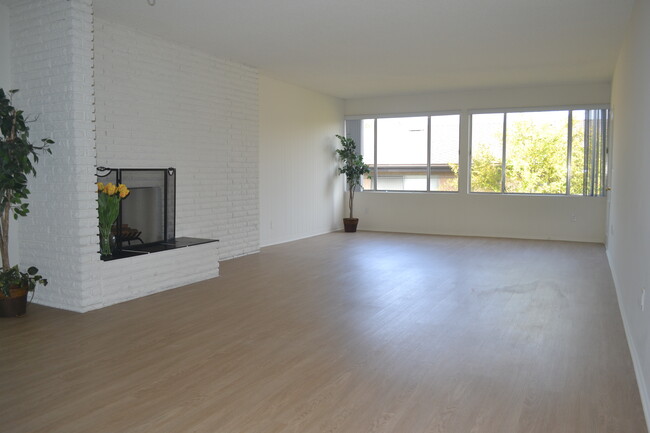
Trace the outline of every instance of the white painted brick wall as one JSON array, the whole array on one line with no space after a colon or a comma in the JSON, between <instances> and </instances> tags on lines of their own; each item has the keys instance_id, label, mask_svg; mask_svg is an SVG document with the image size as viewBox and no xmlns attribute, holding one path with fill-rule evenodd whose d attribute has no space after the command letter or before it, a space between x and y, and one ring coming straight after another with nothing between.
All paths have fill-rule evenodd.
<instances>
[{"instance_id":1,"label":"white painted brick wall","mask_svg":"<svg viewBox=\"0 0 650 433\"><path fill-rule=\"evenodd\" d=\"M93 53L91 0L24 0L9 3L11 17L12 69L12 87L21 89L14 101L16 105L39 120L31 125L30 136L35 143L45 136L57 141L52 147L53 156L44 155L37 167L38 176L30 181L30 214L20 222L20 267L36 265L51 284L36 291L35 302L75 310L84 310L87 301L85 288L94 281L93 270L98 261L97 242L96 194L94 187L95 139L92 58Z\"/></svg>"},{"instance_id":2,"label":"white painted brick wall","mask_svg":"<svg viewBox=\"0 0 650 433\"><path fill-rule=\"evenodd\" d=\"M212 243L141 256L104 262L100 268L100 278L101 284L94 288L98 291L92 294L97 301L91 308L98 308L140 297L218 276L218 243Z\"/></svg>"},{"instance_id":3,"label":"white painted brick wall","mask_svg":"<svg viewBox=\"0 0 650 433\"><path fill-rule=\"evenodd\" d=\"M95 73L97 136L97 164L111 167L177 167L177 204L176 235L220 239L220 258L225 259L259 251L258 160L258 74L254 69L206 55L132 30L123 26L100 20L95 20Z\"/></svg>"},{"instance_id":4,"label":"white painted brick wall","mask_svg":"<svg viewBox=\"0 0 650 433\"><path fill-rule=\"evenodd\" d=\"M38 167L38 177L30 182L32 214L20 224L21 266L37 265L51 283L37 291L35 302L76 311L87 311L186 284L218 276L218 260L258 251L257 135L258 131L257 72L250 68L217 59L104 22L93 23L91 0L17 0L8 2L11 13L12 65L13 87L22 89L15 104L40 118L32 127L33 139L48 136L55 140L52 157L46 156ZM95 165L119 167L177 167L177 236L217 238L222 242L108 262L99 261Z\"/></svg>"}]
</instances>

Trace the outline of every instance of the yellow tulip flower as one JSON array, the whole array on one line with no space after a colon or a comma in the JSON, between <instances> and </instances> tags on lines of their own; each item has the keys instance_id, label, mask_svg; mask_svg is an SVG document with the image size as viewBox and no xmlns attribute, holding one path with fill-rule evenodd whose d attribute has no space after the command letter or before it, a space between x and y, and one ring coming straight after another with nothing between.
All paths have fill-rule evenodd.
<instances>
[{"instance_id":1,"label":"yellow tulip flower","mask_svg":"<svg viewBox=\"0 0 650 433\"><path fill-rule=\"evenodd\" d=\"M117 191L117 187L113 184L111 183L109 183L104 186L104 191L107 195L111 196L115 195Z\"/></svg>"}]
</instances>

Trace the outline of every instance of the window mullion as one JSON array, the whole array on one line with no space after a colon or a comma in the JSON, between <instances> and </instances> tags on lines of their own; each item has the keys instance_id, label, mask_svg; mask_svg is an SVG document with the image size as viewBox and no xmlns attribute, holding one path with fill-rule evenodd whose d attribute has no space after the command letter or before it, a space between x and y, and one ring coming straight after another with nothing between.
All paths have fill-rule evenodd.
<instances>
[{"instance_id":1,"label":"window mullion","mask_svg":"<svg viewBox=\"0 0 650 433\"><path fill-rule=\"evenodd\" d=\"M427 130L427 192L431 191L431 134L431 116L427 116L427 125L428 123Z\"/></svg>"},{"instance_id":2,"label":"window mullion","mask_svg":"<svg viewBox=\"0 0 650 433\"><path fill-rule=\"evenodd\" d=\"M506 178L506 139L507 117L507 113L504 113L503 120L502 148L502 161L501 184L501 194L506 192L505 186Z\"/></svg>"},{"instance_id":3,"label":"window mullion","mask_svg":"<svg viewBox=\"0 0 650 433\"><path fill-rule=\"evenodd\" d=\"M378 152L377 154L378 148L378 131L377 118L374 118L374 126L373 124L374 130L374 150L375 162L374 166L373 175L375 180L373 183L374 188L372 189L377 192L378 176Z\"/></svg>"},{"instance_id":4,"label":"window mullion","mask_svg":"<svg viewBox=\"0 0 650 433\"><path fill-rule=\"evenodd\" d=\"M606 188L607 166L607 160L606 145L609 132L609 120L607 111L600 109L601 117L601 123L602 121L601 130L602 137L599 146L599 151L601 154L601 173L600 180L601 188L598 195L605 195Z\"/></svg>"},{"instance_id":5,"label":"window mullion","mask_svg":"<svg viewBox=\"0 0 650 433\"><path fill-rule=\"evenodd\" d=\"M596 146L594 145L597 141L598 137L598 124L595 118L591 126L593 128L593 132L590 137L591 157L591 162L590 185L590 196L593 196L595 193L595 177L597 170L597 157ZM591 110L594 111L596 114L596 110ZM596 117L597 115L593 116Z\"/></svg>"},{"instance_id":6,"label":"window mullion","mask_svg":"<svg viewBox=\"0 0 650 433\"><path fill-rule=\"evenodd\" d=\"M594 110L594 114L595 120L593 123L594 132L593 136L591 140L592 152L592 171L590 180L591 196L596 195L597 191L596 178L598 171L599 167L598 150L597 144L600 140L599 113L597 110Z\"/></svg>"},{"instance_id":7,"label":"window mullion","mask_svg":"<svg viewBox=\"0 0 650 433\"><path fill-rule=\"evenodd\" d=\"M585 110L584 133L584 148L583 187L583 196L588 196L588 183L591 171L589 167L589 147L591 131L590 130L590 110Z\"/></svg>"},{"instance_id":8,"label":"window mullion","mask_svg":"<svg viewBox=\"0 0 650 433\"><path fill-rule=\"evenodd\" d=\"M572 134L573 136L572 127L572 110L568 110L568 128L567 136L568 134L567 141L567 164L566 187L566 194L570 196L571 192L570 188L571 186L572 162Z\"/></svg>"}]
</instances>

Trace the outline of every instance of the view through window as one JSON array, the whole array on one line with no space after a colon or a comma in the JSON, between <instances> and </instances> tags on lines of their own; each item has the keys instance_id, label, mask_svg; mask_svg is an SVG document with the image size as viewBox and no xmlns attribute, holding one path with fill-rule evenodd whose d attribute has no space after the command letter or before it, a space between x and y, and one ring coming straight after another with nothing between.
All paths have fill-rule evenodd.
<instances>
[{"instance_id":1,"label":"view through window","mask_svg":"<svg viewBox=\"0 0 650 433\"><path fill-rule=\"evenodd\" d=\"M362 119L346 120L346 134L355 140L365 161L371 168L370 178L365 178L363 184L365 189L385 191L458 191L458 175L460 114L442 115Z\"/></svg>"},{"instance_id":2,"label":"view through window","mask_svg":"<svg viewBox=\"0 0 650 433\"><path fill-rule=\"evenodd\" d=\"M470 183L472 192L501 193L553 194L596 196L604 194L606 178L606 145L608 110L604 109L485 113L471 114L471 176Z\"/></svg>"},{"instance_id":3,"label":"view through window","mask_svg":"<svg viewBox=\"0 0 650 433\"><path fill-rule=\"evenodd\" d=\"M519 110L462 114L436 114L396 117L381 116L346 120L346 135L355 140L359 152L371 169L370 176L363 179L363 189L379 191L410 191L457 192L459 175L467 176L470 192L480 193L600 196L605 194L607 165L607 144L609 109L591 107L548 110ZM467 116L469 128L469 159L461 168L459 162L461 116Z\"/></svg>"}]
</instances>

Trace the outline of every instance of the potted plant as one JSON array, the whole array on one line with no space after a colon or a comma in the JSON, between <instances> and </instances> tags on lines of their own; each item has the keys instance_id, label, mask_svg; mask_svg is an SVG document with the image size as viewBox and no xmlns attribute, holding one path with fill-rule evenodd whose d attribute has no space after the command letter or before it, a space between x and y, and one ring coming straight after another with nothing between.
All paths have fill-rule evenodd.
<instances>
[{"instance_id":1,"label":"potted plant","mask_svg":"<svg viewBox=\"0 0 650 433\"><path fill-rule=\"evenodd\" d=\"M34 166L38 161L38 153L44 152L51 153L49 146L54 143L50 138L41 139L42 146L36 146L29 142L29 128L27 124L30 120L25 118L23 112L14 108L11 98L18 90L10 90L7 95L0 87L0 253L2 260L2 269L0 273L0 317L15 317L25 315L27 292L35 290L36 283L46 285L47 280L38 275L38 269L32 266L25 272L21 272L17 266L11 267L9 261L9 226L11 213L16 220L20 216L25 216L29 213L28 203L24 202L30 193L27 187L28 175L37 175Z\"/></svg>"},{"instance_id":2,"label":"potted plant","mask_svg":"<svg viewBox=\"0 0 650 433\"><path fill-rule=\"evenodd\" d=\"M361 182L362 176L370 173L370 169L368 165L363 162L363 156L356 152L356 145L353 139L341 136L342 135L335 135L341 142L342 148L335 150L342 164L339 168L339 174L345 174L347 187L349 194L348 198L349 212L349 217L343 219L345 232L356 232L358 222L358 218L353 218L353 204L355 191L362 186Z\"/></svg>"}]
</instances>

